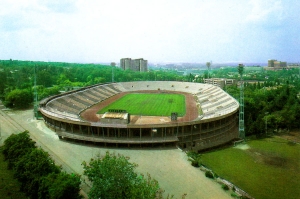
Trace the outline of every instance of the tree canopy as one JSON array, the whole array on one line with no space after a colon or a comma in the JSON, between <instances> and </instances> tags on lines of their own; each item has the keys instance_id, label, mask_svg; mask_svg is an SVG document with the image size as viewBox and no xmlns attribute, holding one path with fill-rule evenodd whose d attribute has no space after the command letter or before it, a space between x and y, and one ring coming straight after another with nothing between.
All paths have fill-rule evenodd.
<instances>
[{"instance_id":1,"label":"tree canopy","mask_svg":"<svg viewBox=\"0 0 300 199\"><path fill-rule=\"evenodd\" d=\"M89 198L92 199L104 198L109 199L133 199L137 198L146 199L162 198L162 192L157 181L154 179L152 179L149 174L146 178L144 175L139 174L134 171L137 165L129 162L129 158L122 155L117 155L112 153L106 152L106 154L95 159L91 159L90 163L83 162L84 173L88 178L92 185L91 189L89 193Z\"/></svg>"},{"instance_id":2,"label":"tree canopy","mask_svg":"<svg viewBox=\"0 0 300 199\"><path fill-rule=\"evenodd\" d=\"M299 128L300 110L300 100L298 96L298 89L294 86L287 84L282 84L278 86L269 86L270 84L266 83L245 83L244 93L245 113L245 129L246 135L261 135L266 133L266 127L270 130L278 131L280 129L286 129ZM239 95L239 91L238 87L227 87L226 91L238 100Z\"/></svg>"},{"instance_id":3,"label":"tree canopy","mask_svg":"<svg viewBox=\"0 0 300 199\"><path fill-rule=\"evenodd\" d=\"M79 194L81 181L80 180L80 176L75 174L68 174L61 171L61 167L57 166L48 153L42 149L35 146L35 142L31 140L28 131L17 134L13 134L4 141L4 146L2 146L2 151L10 169L13 169L15 178L21 183L21 189L29 198L36 199L78 199L82 197Z\"/></svg>"},{"instance_id":4,"label":"tree canopy","mask_svg":"<svg viewBox=\"0 0 300 199\"><path fill-rule=\"evenodd\" d=\"M112 82L112 66L99 64L82 64L74 63L25 61L13 60L0 60L0 74L1 78L0 85L0 99L4 100L6 106L13 108L27 108L33 101L33 93L35 80L38 87L38 101L50 95L58 94L60 90L63 91L65 87L82 87L102 83ZM173 70L163 71L165 70L150 70L147 72L140 72L128 70L124 70L118 67L114 67L114 81L119 82L148 80L152 81L156 80L165 81L175 80L176 81L190 81L190 78L177 74L177 71ZM36 80L34 75L34 74L36 74Z\"/></svg>"},{"instance_id":5,"label":"tree canopy","mask_svg":"<svg viewBox=\"0 0 300 199\"><path fill-rule=\"evenodd\" d=\"M7 138L4 142L4 145L2 149L2 153L4 154L5 160L9 161L8 162L8 168L11 169L14 167L16 162L21 158L28 153L33 149L36 148L35 143L31 138L30 138L28 130L18 134L13 134Z\"/></svg>"}]
</instances>

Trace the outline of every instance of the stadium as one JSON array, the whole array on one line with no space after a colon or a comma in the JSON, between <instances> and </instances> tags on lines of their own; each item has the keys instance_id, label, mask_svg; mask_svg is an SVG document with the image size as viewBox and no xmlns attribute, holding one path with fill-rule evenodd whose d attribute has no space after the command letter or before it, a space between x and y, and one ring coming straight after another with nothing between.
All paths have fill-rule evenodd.
<instances>
[{"instance_id":1,"label":"stadium","mask_svg":"<svg viewBox=\"0 0 300 199\"><path fill-rule=\"evenodd\" d=\"M135 146L148 146L175 145L185 150L199 151L225 144L237 138L238 138L238 116L239 104L235 99L218 87L213 85L207 84L186 82L164 81L137 81L133 82L121 82L95 85L67 92L44 99L39 103L39 110L43 117L46 125L54 131L60 139L69 139L85 141L102 144L106 146L128 147ZM130 95L131 94L139 94L145 98L141 101L138 101L138 97L129 98L124 101L122 107L114 106L101 113L101 111ZM155 100L153 105L150 97L156 97L165 95L166 100ZM171 107L166 114L162 115L157 110L168 108ZM176 100L177 96L183 99L183 103L176 104ZM147 107L155 112L150 114L143 107ZM134 112L131 108L135 106L139 108ZM182 106L184 109L172 110Z\"/></svg>"}]
</instances>

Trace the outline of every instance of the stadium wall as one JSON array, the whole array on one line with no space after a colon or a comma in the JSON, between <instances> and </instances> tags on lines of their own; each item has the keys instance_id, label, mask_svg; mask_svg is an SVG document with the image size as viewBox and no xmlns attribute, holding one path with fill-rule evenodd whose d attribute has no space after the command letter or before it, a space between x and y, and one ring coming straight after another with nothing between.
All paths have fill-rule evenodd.
<instances>
[{"instance_id":1,"label":"stadium wall","mask_svg":"<svg viewBox=\"0 0 300 199\"><path fill-rule=\"evenodd\" d=\"M144 82L126 82L106 84L100 84L48 98L40 102L40 111L42 114L46 125L50 128L54 130L60 139L65 138L87 141L97 143L101 143L106 146L109 145L119 146L144 145L148 146L165 145L176 145L185 150L199 151L218 146L226 143L238 138L238 110L239 106L238 102L221 89L215 86L197 83L181 82L173 82L169 81L165 82L154 82L146 81ZM198 117L187 121L174 121L156 124L136 124L104 123L84 120L80 114L85 110L120 93L126 92L143 91L143 90L156 91L177 91L189 93L193 95L201 113Z\"/></svg>"}]
</instances>

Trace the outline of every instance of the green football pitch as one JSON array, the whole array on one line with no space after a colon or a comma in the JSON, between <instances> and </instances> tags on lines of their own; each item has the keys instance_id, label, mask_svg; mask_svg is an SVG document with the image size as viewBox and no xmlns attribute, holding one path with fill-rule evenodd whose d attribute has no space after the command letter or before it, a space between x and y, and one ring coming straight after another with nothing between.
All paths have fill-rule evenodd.
<instances>
[{"instance_id":1,"label":"green football pitch","mask_svg":"<svg viewBox=\"0 0 300 199\"><path fill-rule=\"evenodd\" d=\"M109 109L114 109L125 110L132 115L137 115L158 116L170 116L172 112L177 112L179 117L185 115L186 110L185 101L185 96L180 94L153 93L131 93L126 95L114 102L102 109L97 112L100 114L106 113Z\"/></svg>"}]
</instances>

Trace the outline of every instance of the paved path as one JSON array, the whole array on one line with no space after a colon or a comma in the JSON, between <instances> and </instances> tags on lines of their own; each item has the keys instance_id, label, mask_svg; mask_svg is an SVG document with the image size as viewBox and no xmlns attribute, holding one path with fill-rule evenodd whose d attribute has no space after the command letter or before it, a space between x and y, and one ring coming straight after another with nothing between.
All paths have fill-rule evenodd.
<instances>
[{"instance_id":1,"label":"paved path","mask_svg":"<svg viewBox=\"0 0 300 199\"><path fill-rule=\"evenodd\" d=\"M58 165L60 163L65 171L70 172L75 172L82 174L83 170L81 163L84 161L88 161L93 157L100 153L103 154L108 150L111 152L119 153L130 157L130 161L137 163L139 165L137 171L145 174L148 173L157 180L166 193L174 194L176 198L181 198L182 194L187 193L187 199L196 199L200 198L207 199L227 199L231 198L229 194L222 190L221 186L215 182L205 177L204 173L193 167L189 163L185 154L179 149L175 148L129 149L106 148L90 145L79 144L74 142L60 141L53 131L49 130L44 124L42 120L37 120L33 119L33 110L21 111L8 111L4 114L0 109L0 128L2 139L0 142L2 145L3 140L12 133L16 133L23 129L30 131L31 136L37 143L40 146L50 153Z\"/></svg>"}]
</instances>

